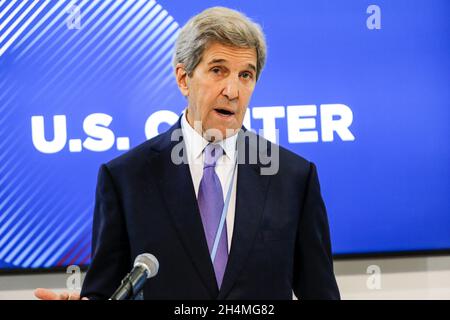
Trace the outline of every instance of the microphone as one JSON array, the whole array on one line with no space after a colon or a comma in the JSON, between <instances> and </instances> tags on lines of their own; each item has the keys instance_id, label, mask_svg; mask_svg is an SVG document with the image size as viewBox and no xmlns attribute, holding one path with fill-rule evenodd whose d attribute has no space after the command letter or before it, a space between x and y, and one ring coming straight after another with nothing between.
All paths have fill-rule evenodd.
<instances>
[{"instance_id":1,"label":"microphone","mask_svg":"<svg viewBox=\"0 0 450 320\"><path fill-rule=\"evenodd\" d=\"M119 287L114 293L109 300L128 300L133 299L139 294L143 287L146 280L150 278L155 276L158 272L159 268L159 263L155 256L149 253L145 253L137 256L134 262L134 266L130 273L128 273L122 281Z\"/></svg>"}]
</instances>

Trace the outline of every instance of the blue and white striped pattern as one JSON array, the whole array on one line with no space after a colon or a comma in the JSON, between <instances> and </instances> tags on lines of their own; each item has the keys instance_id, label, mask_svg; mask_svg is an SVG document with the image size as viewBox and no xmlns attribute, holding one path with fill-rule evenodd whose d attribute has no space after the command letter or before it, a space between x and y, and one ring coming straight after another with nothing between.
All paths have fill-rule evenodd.
<instances>
[{"instance_id":1,"label":"blue and white striped pattern","mask_svg":"<svg viewBox=\"0 0 450 320\"><path fill-rule=\"evenodd\" d=\"M69 137L85 138L82 128L83 117L92 113L103 112L113 116L118 134L135 137L134 145L145 139L142 119L149 116L151 111L171 103L177 91L172 72L171 59L174 43L179 31L179 24L154 0L0 0L0 268L42 268L89 263L90 254L92 219L96 174L99 165L117 155L117 150L100 153L89 152L69 153L67 147L57 154L42 154L32 146L30 118L34 115L44 115L46 123L45 137L50 141L53 135L52 116L62 114L68 118L67 131ZM81 10L81 29L69 29L66 22L74 5Z\"/></svg>"}]
</instances>

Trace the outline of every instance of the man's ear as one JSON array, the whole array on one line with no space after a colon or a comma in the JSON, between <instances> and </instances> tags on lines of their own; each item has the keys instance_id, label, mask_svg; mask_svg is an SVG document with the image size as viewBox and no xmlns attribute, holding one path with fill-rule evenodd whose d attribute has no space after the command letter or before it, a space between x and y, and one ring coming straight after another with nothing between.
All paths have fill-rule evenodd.
<instances>
[{"instance_id":1,"label":"man's ear","mask_svg":"<svg viewBox=\"0 0 450 320\"><path fill-rule=\"evenodd\" d=\"M175 68L175 72L176 80L178 86L183 96L187 97L189 94L189 89L187 83L187 78L188 76L183 63L178 63Z\"/></svg>"}]
</instances>

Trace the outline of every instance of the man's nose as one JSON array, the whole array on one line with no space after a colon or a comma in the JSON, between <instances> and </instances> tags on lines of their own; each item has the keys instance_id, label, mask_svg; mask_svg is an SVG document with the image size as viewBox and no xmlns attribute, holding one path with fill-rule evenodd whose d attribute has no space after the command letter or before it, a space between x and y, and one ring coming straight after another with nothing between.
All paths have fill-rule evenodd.
<instances>
[{"instance_id":1,"label":"man's nose","mask_svg":"<svg viewBox=\"0 0 450 320\"><path fill-rule=\"evenodd\" d=\"M239 96L239 87L238 80L228 79L223 90L222 94L228 98L228 100L234 100L238 98Z\"/></svg>"}]
</instances>

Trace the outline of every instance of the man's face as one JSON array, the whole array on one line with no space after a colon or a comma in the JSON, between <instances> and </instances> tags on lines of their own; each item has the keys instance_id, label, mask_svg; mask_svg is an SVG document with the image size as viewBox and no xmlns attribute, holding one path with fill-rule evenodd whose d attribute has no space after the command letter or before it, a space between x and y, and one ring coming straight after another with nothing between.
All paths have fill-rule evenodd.
<instances>
[{"instance_id":1,"label":"man's face","mask_svg":"<svg viewBox=\"0 0 450 320\"><path fill-rule=\"evenodd\" d=\"M187 75L182 64L178 64L176 70L177 81L181 91L188 99L187 120L199 132L198 124L201 123L201 133L209 140L218 140L234 134L241 128L246 110L256 83L256 68L257 56L255 48L240 48L228 46L215 42L207 45L200 62L193 72L192 76ZM208 130L219 134L208 135Z\"/></svg>"}]
</instances>

